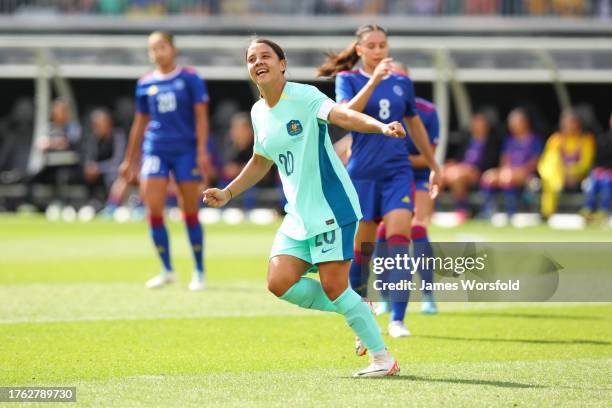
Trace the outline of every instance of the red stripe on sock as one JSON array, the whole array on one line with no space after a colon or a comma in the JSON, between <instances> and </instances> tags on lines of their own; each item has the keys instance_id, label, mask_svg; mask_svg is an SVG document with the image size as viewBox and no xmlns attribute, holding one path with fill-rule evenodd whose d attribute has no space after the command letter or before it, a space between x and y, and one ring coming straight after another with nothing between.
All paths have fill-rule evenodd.
<instances>
[{"instance_id":1,"label":"red stripe on sock","mask_svg":"<svg viewBox=\"0 0 612 408\"><path fill-rule=\"evenodd\" d=\"M191 227L197 225L199 222L198 215L196 214L185 214L183 218L187 226Z\"/></svg>"},{"instance_id":2,"label":"red stripe on sock","mask_svg":"<svg viewBox=\"0 0 612 408\"><path fill-rule=\"evenodd\" d=\"M151 227L155 228L163 226L164 221L163 216L163 215L156 216L152 215L149 215L148 220L149 218L149 223Z\"/></svg>"},{"instance_id":3,"label":"red stripe on sock","mask_svg":"<svg viewBox=\"0 0 612 408\"><path fill-rule=\"evenodd\" d=\"M419 239L427 236L427 228L423 226L417 225L411 227L411 236L412 240Z\"/></svg>"},{"instance_id":4,"label":"red stripe on sock","mask_svg":"<svg viewBox=\"0 0 612 408\"><path fill-rule=\"evenodd\" d=\"M397 234L390 237L389 237L387 241L389 246L409 245L410 241L410 239L403 235Z\"/></svg>"},{"instance_id":5,"label":"red stripe on sock","mask_svg":"<svg viewBox=\"0 0 612 408\"><path fill-rule=\"evenodd\" d=\"M376 238L380 240L384 240L386 236L386 229L384 223L381 222L378 226L377 229L376 234Z\"/></svg>"}]
</instances>

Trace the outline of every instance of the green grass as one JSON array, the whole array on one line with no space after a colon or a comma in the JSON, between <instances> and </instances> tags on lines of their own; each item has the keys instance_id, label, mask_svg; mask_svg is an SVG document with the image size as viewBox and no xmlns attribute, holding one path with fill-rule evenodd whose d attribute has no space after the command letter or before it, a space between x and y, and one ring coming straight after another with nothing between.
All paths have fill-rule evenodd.
<instances>
[{"instance_id":1,"label":"green grass","mask_svg":"<svg viewBox=\"0 0 612 408\"><path fill-rule=\"evenodd\" d=\"M302 310L278 300L265 291L266 259L276 226L211 226L207 228L207 260L210 288L202 293L189 293L186 288L192 264L182 225L171 224L172 252L182 282L163 291L145 291L142 283L159 269L144 224L99 222L84 224L47 223L42 218L0 216L0 385L76 386L78 403L65 406L271 406L569 406L609 406L612 399L612 304L443 303L438 316L422 316L412 304L407 322L414 336L407 339L386 339L389 348L400 360L403 374L397 378L365 380L350 379L351 373L367 363L352 354L353 336L340 316ZM431 236L440 241L478 239L496 241L611 241L611 232L594 228L583 231L552 231L545 227L518 230L471 223L455 229L432 229ZM389 318L381 317L379 322L383 328Z\"/></svg>"}]
</instances>

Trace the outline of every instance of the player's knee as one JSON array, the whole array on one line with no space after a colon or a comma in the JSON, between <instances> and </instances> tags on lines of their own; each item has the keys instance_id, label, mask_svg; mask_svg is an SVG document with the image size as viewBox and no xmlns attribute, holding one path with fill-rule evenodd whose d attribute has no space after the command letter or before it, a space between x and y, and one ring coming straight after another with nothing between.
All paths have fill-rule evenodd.
<instances>
[{"instance_id":1,"label":"player's knee","mask_svg":"<svg viewBox=\"0 0 612 408\"><path fill-rule=\"evenodd\" d=\"M345 291L348 286L348 282L336 281L325 281L321 283L323 290L328 298L332 301L336 299Z\"/></svg>"},{"instance_id":2,"label":"player's knee","mask_svg":"<svg viewBox=\"0 0 612 408\"><path fill-rule=\"evenodd\" d=\"M269 291L277 297L281 297L289 288L288 286L278 279L270 278L269 276L267 283L267 287L268 291Z\"/></svg>"}]
</instances>

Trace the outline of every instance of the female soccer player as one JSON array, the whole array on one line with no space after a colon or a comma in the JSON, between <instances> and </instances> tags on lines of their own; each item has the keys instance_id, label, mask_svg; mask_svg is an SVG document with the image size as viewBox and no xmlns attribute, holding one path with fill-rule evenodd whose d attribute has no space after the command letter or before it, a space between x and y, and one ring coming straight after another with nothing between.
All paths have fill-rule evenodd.
<instances>
[{"instance_id":1,"label":"female soccer player","mask_svg":"<svg viewBox=\"0 0 612 408\"><path fill-rule=\"evenodd\" d=\"M399 122L384 124L368 116L336 104L314 87L286 81L284 74L287 64L284 52L276 43L266 39L254 39L247 49L246 60L250 77L257 86L262 97L252 108L251 115L255 133L254 154L240 174L223 190L214 188L204 191L204 202L210 207L220 207L258 182L269 170L273 164L277 165L288 204L286 208L287 214L275 238L269 259L268 289L281 299L305 308L336 312L343 315L351 328L362 340L370 351L370 365L354 375L360 377L396 375L400 371L397 361L387 352L380 331L372 314L359 295L348 286L348 274L356 226L361 214L356 192L345 169L333 149L327 130L327 122L363 133L377 133L373 138L386 136L405 137L405 131ZM313 264L319 268L320 282L302 276Z\"/></svg>"},{"instance_id":2,"label":"female soccer player","mask_svg":"<svg viewBox=\"0 0 612 408\"><path fill-rule=\"evenodd\" d=\"M370 247L361 244L375 242L378 222L383 219L386 226L386 237L389 249L389 257L408 255L414 199L412 192L413 179L408 150L405 141L367 136L357 130L353 135L352 153L347 168L358 194L364 217L360 222L354 245L355 256L350 273L352 288L364 287L368 280L361 271L367 269L371 255L371 249L362 253L362 248ZM393 71L392 60L389 55L386 31L380 26L368 24L360 27L356 32L356 39L349 47L338 54L330 54L327 61L319 68L319 76L336 78L336 100L348 108L365 113L385 123L406 119L411 137L431 169L432 191L437 191L439 183L439 168L435 162L425 129L415 110L414 90L412 82L407 76ZM388 333L393 337L401 337L411 335L403 322L407 303L407 292L393 303ZM406 271L392 270L389 276L408 278ZM363 66L361 70L349 71L360 59Z\"/></svg>"},{"instance_id":3,"label":"female soccer player","mask_svg":"<svg viewBox=\"0 0 612 408\"><path fill-rule=\"evenodd\" d=\"M123 177L131 181L140 173L142 196L147 209L151 236L162 263L162 272L147 282L145 287L152 288L162 287L177 280L171 262L168 234L164 224L163 215L170 174L178 183L179 199L195 261L195 268L189 290L204 290L203 231L198 220L199 198L199 184L209 165L207 152L208 122L208 97L206 85L194 69L178 67L175 62L176 51L172 35L164 32L154 32L148 38L149 56L158 69L140 78L136 88L136 111L125 158L119 169Z\"/></svg>"}]
</instances>

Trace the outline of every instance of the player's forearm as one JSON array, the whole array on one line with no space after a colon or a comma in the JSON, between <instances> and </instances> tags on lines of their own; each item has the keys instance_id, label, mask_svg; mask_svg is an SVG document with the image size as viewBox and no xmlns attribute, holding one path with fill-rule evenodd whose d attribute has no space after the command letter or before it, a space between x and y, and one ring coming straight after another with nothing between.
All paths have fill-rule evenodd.
<instances>
[{"instance_id":1,"label":"player's forearm","mask_svg":"<svg viewBox=\"0 0 612 408\"><path fill-rule=\"evenodd\" d=\"M343 105L348 108L362 113L377 84L371 78L364 87L348 102Z\"/></svg>"},{"instance_id":2,"label":"player's forearm","mask_svg":"<svg viewBox=\"0 0 612 408\"><path fill-rule=\"evenodd\" d=\"M208 139L209 133L209 129L207 109L203 106L204 107L196 107L196 131L197 147L198 153L205 153L207 150Z\"/></svg>"},{"instance_id":3,"label":"player's forearm","mask_svg":"<svg viewBox=\"0 0 612 408\"><path fill-rule=\"evenodd\" d=\"M225 189L231 191L231 198L234 198L241 194L253 186L263 178L268 172L272 166L273 162L257 154L254 154L239 174Z\"/></svg>"},{"instance_id":4,"label":"player's forearm","mask_svg":"<svg viewBox=\"0 0 612 408\"><path fill-rule=\"evenodd\" d=\"M144 134L145 127L148 120L145 116L141 115L136 115L132 126L130 130L128 144L126 151L125 159L129 161L134 161L138 159L141 153L141 147Z\"/></svg>"},{"instance_id":5,"label":"player's forearm","mask_svg":"<svg viewBox=\"0 0 612 408\"><path fill-rule=\"evenodd\" d=\"M427 168L429 167L427 162L423 156L421 155L409 155L409 158L412 164L413 168L419 168L419 169L423 168Z\"/></svg>"},{"instance_id":6,"label":"player's forearm","mask_svg":"<svg viewBox=\"0 0 612 408\"><path fill-rule=\"evenodd\" d=\"M415 145L429 168L439 173L439 167L434 157L433 150L431 147L426 131L418 115L406 118L408 123L409 131Z\"/></svg>"},{"instance_id":7,"label":"player's forearm","mask_svg":"<svg viewBox=\"0 0 612 408\"><path fill-rule=\"evenodd\" d=\"M348 130L363 133L382 133L384 125L383 123L367 115L345 107L346 106L336 105L329 114L329 121L334 124Z\"/></svg>"}]
</instances>

